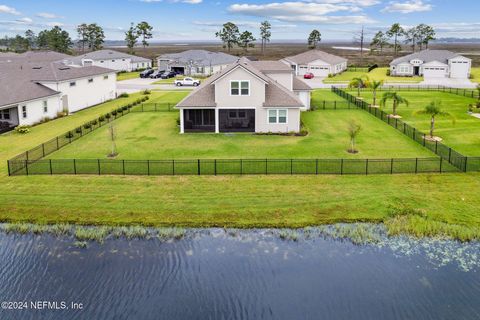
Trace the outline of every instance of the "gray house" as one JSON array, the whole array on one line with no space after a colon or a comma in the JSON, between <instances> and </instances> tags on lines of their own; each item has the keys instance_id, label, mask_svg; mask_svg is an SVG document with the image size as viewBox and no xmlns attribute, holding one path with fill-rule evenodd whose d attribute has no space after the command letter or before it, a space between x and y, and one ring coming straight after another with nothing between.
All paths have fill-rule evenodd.
<instances>
[{"instance_id":1,"label":"gray house","mask_svg":"<svg viewBox=\"0 0 480 320\"><path fill-rule=\"evenodd\" d=\"M208 76L224 69L229 65L237 61L239 58L222 52L212 52L205 50L188 50L182 52L162 55L157 58L157 65L159 70L174 71L186 75Z\"/></svg>"},{"instance_id":2,"label":"gray house","mask_svg":"<svg viewBox=\"0 0 480 320\"><path fill-rule=\"evenodd\" d=\"M129 72L141 69L150 68L152 67L152 61L149 59L109 49L104 49L91 52L74 57L70 57L69 63L73 65L86 66L97 66L112 69L118 71L127 71Z\"/></svg>"},{"instance_id":3,"label":"gray house","mask_svg":"<svg viewBox=\"0 0 480 320\"><path fill-rule=\"evenodd\" d=\"M439 78L445 78L468 79L470 75L471 65L471 59L465 57L453 52L445 50L425 50L418 52L401 57L394 60L390 63L390 71L392 76L422 76L426 79Z\"/></svg>"}]
</instances>

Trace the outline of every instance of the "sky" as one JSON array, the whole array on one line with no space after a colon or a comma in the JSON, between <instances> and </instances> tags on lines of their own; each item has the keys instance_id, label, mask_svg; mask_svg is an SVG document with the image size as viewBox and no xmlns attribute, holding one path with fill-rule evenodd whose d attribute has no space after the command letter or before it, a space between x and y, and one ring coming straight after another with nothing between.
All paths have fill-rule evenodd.
<instances>
[{"instance_id":1,"label":"sky","mask_svg":"<svg viewBox=\"0 0 480 320\"><path fill-rule=\"evenodd\" d=\"M351 40L363 25L369 38L378 30L384 30L393 23L397 22L406 27L424 23L434 26L438 37L480 38L480 0L310 0L294 1L268 0L264 1L242 0L84 0L0 0L0 37L11 36L32 28L35 32L58 25L70 32L72 39L77 39L75 28L80 23L97 23L103 27L108 40L123 40L125 32L132 22L148 21L154 28L154 41L215 40L215 31L219 30L222 24L229 21L236 23L241 31L248 30L258 36L259 23L264 20L269 20L272 25L272 40L305 40L311 30L318 29L322 35L322 40Z\"/></svg>"}]
</instances>

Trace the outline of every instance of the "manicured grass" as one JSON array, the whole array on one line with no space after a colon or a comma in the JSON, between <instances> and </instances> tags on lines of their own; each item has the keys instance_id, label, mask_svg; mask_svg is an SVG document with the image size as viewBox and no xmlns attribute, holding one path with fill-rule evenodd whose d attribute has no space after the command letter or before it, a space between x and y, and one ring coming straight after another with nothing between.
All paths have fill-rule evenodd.
<instances>
[{"instance_id":1,"label":"manicured grass","mask_svg":"<svg viewBox=\"0 0 480 320\"><path fill-rule=\"evenodd\" d=\"M480 83L480 67L472 67L471 69L471 73L472 77L471 81L476 83Z\"/></svg>"},{"instance_id":2,"label":"manicured grass","mask_svg":"<svg viewBox=\"0 0 480 320\"><path fill-rule=\"evenodd\" d=\"M144 160L214 158L228 159L249 158L359 158L376 158L431 157L435 155L374 117L360 110L334 110L306 112L302 114L303 121L309 132L308 136L304 137L269 135L235 134L179 134L176 122L179 112L163 112L133 113L115 122L119 159L137 159ZM109 127L100 129L54 153L49 157L56 159L66 158L89 159L106 158L111 146L108 136ZM359 153L353 155L347 152L349 145L349 138L347 133L348 123L353 119L363 127L363 132L358 136L357 146Z\"/></svg>"},{"instance_id":3,"label":"manicured grass","mask_svg":"<svg viewBox=\"0 0 480 320\"><path fill-rule=\"evenodd\" d=\"M318 89L311 92L311 105L316 106L320 105L323 101L345 101L345 99L344 99L338 95L332 92L331 89Z\"/></svg>"},{"instance_id":4,"label":"manicured grass","mask_svg":"<svg viewBox=\"0 0 480 320\"><path fill-rule=\"evenodd\" d=\"M27 221L39 223L69 223L106 225L133 224L165 226L204 227L214 226L225 227L299 227L326 223L363 221L378 222L388 218L391 212L390 205L400 204L422 210L427 219L420 227L424 228L444 222L454 226L476 228L480 227L480 199L475 191L480 189L480 173L461 174L346 176L215 176L154 177L122 176L7 176L6 159L35 146L129 101L136 99L139 95L133 95L128 98L111 102L79 112L71 116L36 126L26 136L13 133L0 135L0 221ZM158 92L151 95L162 95L167 99L179 98L187 93ZM406 232L417 233L410 229L416 226L409 226Z\"/></svg>"},{"instance_id":5,"label":"manicured grass","mask_svg":"<svg viewBox=\"0 0 480 320\"><path fill-rule=\"evenodd\" d=\"M126 73L121 73L117 74L117 81L120 81L132 79L139 78L140 74L140 72L124 72Z\"/></svg>"},{"instance_id":6,"label":"manicured grass","mask_svg":"<svg viewBox=\"0 0 480 320\"><path fill-rule=\"evenodd\" d=\"M407 99L410 103L409 107L402 105L398 108L398 114L402 116L403 120L427 134L430 127L430 116L415 114L416 111L421 110L433 100L438 99L442 102L442 109L452 114L455 118L455 123L452 123L452 119L447 116L437 116L435 135L439 136L444 139L445 144L468 156L480 156L480 119L467 114L468 109L468 105L477 101L476 99L448 93L432 91L397 91L401 96ZM361 95L371 103L373 95L372 91L364 91ZM385 112L391 112L392 103L390 100L385 108ZM377 92L377 96L380 100L383 92ZM351 91L355 96L357 91Z\"/></svg>"},{"instance_id":7,"label":"manicured grass","mask_svg":"<svg viewBox=\"0 0 480 320\"><path fill-rule=\"evenodd\" d=\"M423 81L423 77L395 77L387 76L387 72L388 68L377 68L368 73L364 72L357 72L347 71L335 76L331 78L327 78L322 82L327 83L346 83L350 82L353 78L357 77L368 76L369 80L382 81L386 83L418 83Z\"/></svg>"}]
</instances>

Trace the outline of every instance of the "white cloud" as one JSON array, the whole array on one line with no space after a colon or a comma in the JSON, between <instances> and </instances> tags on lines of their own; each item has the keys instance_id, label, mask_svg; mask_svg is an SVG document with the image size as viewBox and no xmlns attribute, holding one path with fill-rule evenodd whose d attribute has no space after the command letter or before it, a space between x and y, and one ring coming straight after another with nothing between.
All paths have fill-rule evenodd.
<instances>
[{"instance_id":1,"label":"white cloud","mask_svg":"<svg viewBox=\"0 0 480 320\"><path fill-rule=\"evenodd\" d=\"M30 18L26 17L18 19L16 21L22 24L32 24L33 22L34 21Z\"/></svg>"},{"instance_id":2,"label":"white cloud","mask_svg":"<svg viewBox=\"0 0 480 320\"><path fill-rule=\"evenodd\" d=\"M0 13L3 13L16 15L20 15L21 13L16 10L15 8L9 7L5 5L0 5Z\"/></svg>"},{"instance_id":3,"label":"white cloud","mask_svg":"<svg viewBox=\"0 0 480 320\"><path fill-rule=\"evenodd\" d=\"M367 4L375 3L375 1L369 0L351 0L349 5L346 1L328 0L323 0L323 3L311 2L290 2L258 4L234 4L229 7L229 12L236 14L241 14L250 16L267 17L271 19L275 19L281 21L291 22L318 23L341 24L363 24L375 22L365 15L344 15L333 16L327 14L343 12L351 13L361 11L359 7L350 5L352 2Z\"/></svg>"},{"instance_id":4,"label":"white cloud","mask_svg":"<svg viewBox=\"0 0 480 320\"><path fill-rule=\"evenodd\" d=\"M52 13L44 12L39 12L41 13L37 13L36 16L39 17L47 19L55 19L64 18L62 17Z\"/></svg>"},{"instance_id":5,"label":"white cloud","mask_svg":"<svg viewBox=\"0 0 480 320\"><path fill-rule=\"evenodd\" d=\"M410 0L412 1L400 2L390 2L388 6L383 9L382 12L397 12L407 14L407 13L420 12L431 11L433 7L431 4L425 3L421 0Z\"/></svg>"},{"instance_id":6,"label":"white cloud","mask_svg":"<svg viewBox=\"0 0 480 320\"><path fill-rule=\"evenodd\" d=\"M168 0L168 2L177 3L195 4L199 4L203 2L203 0ZM163 2L165 0L139 0L140 2L151 3Z\"/></svg>"},{"instance_id":7,"label":"white cloud","mask_svg":"<svg viewBox=\"0 0 480 320\"><path fill-rule=\"evenodd\" d=\"M46 26L53 27L57 26L61 27L64 26L64 23L60 22L48 22L47 21Z\"/></svg>"}]
</instances>

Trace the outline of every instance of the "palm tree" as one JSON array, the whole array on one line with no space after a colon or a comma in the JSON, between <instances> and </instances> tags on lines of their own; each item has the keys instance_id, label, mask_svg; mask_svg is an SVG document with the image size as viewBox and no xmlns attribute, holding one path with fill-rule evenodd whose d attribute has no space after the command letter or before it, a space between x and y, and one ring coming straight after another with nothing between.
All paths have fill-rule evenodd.
<instances>
[{"instance_id":1,"label":"palm tree","mask_svg":"<svg viewBox=\"0 0 480 320\"><path fill-rule=\"evenodd\" d=\"M478 96L479 94L478 99L480 102L480 83L479 85L477 85L476 89L478 92Z\"/></svg>"},{"instance_id":2,"label":"palm tree","mask_svg":"<svg viewBox=\"0 0 480 320\"><path fill-rule=\"evenodd\" d=\"M373 80L373 81L369 83L369 87L373 90L373 106L376 106L377 94L377 90L383 85L383 81L377 81Z\"/></svg>"},{"instance_id":3,"label":"palm tree","mask_svg":"<svg viewBox=\"0 0 480 320\"><path fill-rule=\"evenodd\" d=\"M435 123L435 117L438 116L449 116L452 120L453 123L455 123L455 119L453 115L447 112L441 110L441 101L439 100L433 100L435 101L431 101L429 105L427 105L424 109L416 111L415 114L423 114L430 115L431 117L430 131L429 134L432 139L434 137Z\"/></svg>"},{"instance_id":4,"label":"palm tree","mask_svg":"<svg viewBox=\"0 0 480 320\"><path fill-rule=\"evenodd\" d=\"M388 100L393 100L393 107L392 114L393 116L397 116L397 108L400 104L404 104L407 106L409 105L409 101L406 99L397 94L397 92L385 92L383 95L381 102L381 105L384 106Z\"/></svg>"},{"instance_id":5,"label":"palm tree","mask_svg":"<svg viewBox=\"0 0 480 320\"><path fill-rule=\"evenodd\" d=\"M361 126L358 124L353 120L351 120L348 127L348 134L350 138L350 143L351 145L349 150L347 151L351 153L356 153L358 152L355 147L356 145L356 138L361 130Z\"/></svg>"},{"instance_id":6,"label":"palm tree","mask_svg":"<svg viewBox=\"0 0 480 320\"><path fill-rule=\"evenodd\" d=\"M357 96L360 97L360 89L366 87L368 84L368 77L364 76L360 76L362 77L358 77L352 78L352 79L349 84L349 88L357 88Z\"/></svg>"}]
</instances>

